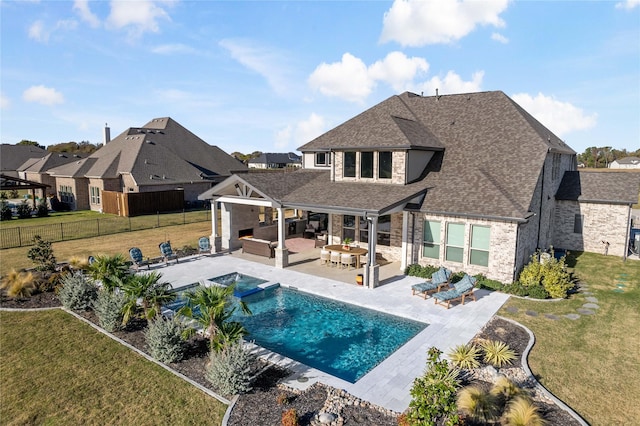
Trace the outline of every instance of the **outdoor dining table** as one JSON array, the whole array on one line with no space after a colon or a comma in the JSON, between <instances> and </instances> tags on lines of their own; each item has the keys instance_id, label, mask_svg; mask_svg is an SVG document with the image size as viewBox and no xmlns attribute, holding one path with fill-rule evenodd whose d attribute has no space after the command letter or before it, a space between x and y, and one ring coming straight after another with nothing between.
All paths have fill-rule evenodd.
<instances>
[{"instance_id":1,"label":"outdoor dining table","mask_svg":"<svg viewBox=\"0 0 640 426\"><path fill-rule=\"evenodd\" d=\"M349 247L349 249L345 249L343 245L339 244L334 245L328 245L324 247L324 249L333 252L338 252L342 254L350 254L355 256L356 264L356 269L360 269L360 256L368 254L368 250L363 248L357 247Z\"/></svg>"}]
</instances>

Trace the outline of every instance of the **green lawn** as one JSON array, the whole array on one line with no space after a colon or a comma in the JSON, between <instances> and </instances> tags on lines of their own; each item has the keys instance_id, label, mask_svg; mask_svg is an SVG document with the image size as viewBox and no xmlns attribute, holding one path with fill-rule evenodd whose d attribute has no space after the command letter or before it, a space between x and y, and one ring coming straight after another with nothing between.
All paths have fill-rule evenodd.
<instances>
[{"instance_id":1,"label":"green lawn","mask_svg":"<svg viewBox=\"0 0 640 426\"><path fill-rule=\"evenodd\" d=\"M584 295L573 295L569 300L558 302L531 301L512 298L504 305L499 314L514 319L532 330L537 340L529 358L531 369L545 387L574 409L593 425L633 424L640 419L640 405L636 399L640 394L639 350L640 346L640 262L630 260L623 262L621 258L590 253L582 253L576 260L574 272L598 301L599 308L593 316L581 316L577 321L563 318L555 321L545 318L544 313L562 315L576 312L586 301ZM623 292L615 292L618 283L625 285ZM536 317L525 314L526 309L539 313ZM518 308L518 313L509 313L507 307Z\"/></svg>"},{"instance_id":2,"label":"green lawn","mask_svg":"<svg viewBox=\"0 0 640 426\"><path fill-rule=\"evenodd\" d=\"M117 425L126 424L220 424L227 406L203 392L61 310L37 312L0 312L0 376L3 380L0 395L0 417L3 425L43 424L58 425L81 424Z\"/></svg>"}]
</instances>

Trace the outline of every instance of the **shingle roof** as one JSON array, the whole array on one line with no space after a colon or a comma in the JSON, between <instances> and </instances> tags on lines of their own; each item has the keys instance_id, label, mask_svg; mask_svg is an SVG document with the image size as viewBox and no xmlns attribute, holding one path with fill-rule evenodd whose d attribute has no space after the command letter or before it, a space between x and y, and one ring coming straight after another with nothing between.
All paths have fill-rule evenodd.
<instances>
[{"instance_id":1,"label":"shingle roof","mask_svg":"<svg viewBox=\"0 0 640 426\"><path fill-rule=\"evenodd\" d=\"M556 199L561 200L570 200L587 202L619 204L634 204L638 202L638 197L640 193L640 172L601 172L572 171L565 172L560 186L556 194Z\"/></svg>"},{"instance_id":2,"label":"shingle roof","mask_svg":"<svg viewBox=\"0 0 640 426\"><path fill-rule=\"evenodd\" d=\"M640 157L630 156L629 157L625 157L614 160L619 164L631 164L635 165L636 164L640 164Z\"/></svg>"},{"instance_id":3,"label":"shingle roof","mask_svg":"<svg viewBox=\"0 0 640 426\"><path fill-rule=\"evenodd\" d=\"M290 153L262 153L257 157L250 160L249 161L250 164L285 164L300 163L302 158L294 153L288 152Z\"/></svg>"},{"instance_id":4,"label":"shingle roof","mask_svg":"<svg viewBox=\"0 0 640 426\"><path fill-rule=\"evenodd\" d=\"M41 158L27 160L18 170L26 172L37 173L41 173L58 166L76 161L86 157L88 155L52 152Z\"/></svg>"},{"instance_id":5,"label":"shingle roof","mask_svg":"<svg viewBox=\"0 0 640 426\"><path fill-rule=\"evenodd\" d=\"M15 171L28 160L34 158L41 158L48 154L47 151L39 147L32 145L22 145L0 144L0 170L5 171Z\"/></svg>"},{"instance_id":6,"label":"shingle roof","mask_svg":"<svg viewBox=\"0 0 640 426\"><path fill-rule=\"evenodd\" d=\"M90 161L76 164L76 170L71 167L56 169L56 174L77 175L80 169L84 169L83 176L103 179L116 178L122 173L131 174L138 185L182 184L203 179L220 179L230 175L235 171L246 171L246 166L217 147L210 145L169 117L154 119L141 128L129 128L95 152L89 157Z\"/></svg>"}]
</instances>

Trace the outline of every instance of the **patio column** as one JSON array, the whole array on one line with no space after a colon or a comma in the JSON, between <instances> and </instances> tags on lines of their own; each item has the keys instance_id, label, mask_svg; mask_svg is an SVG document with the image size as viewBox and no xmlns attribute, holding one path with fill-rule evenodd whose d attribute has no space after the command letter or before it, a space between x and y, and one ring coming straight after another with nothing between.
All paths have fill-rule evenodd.
<instances>
[{"instance_id":1,"label":"patio column","mask_svg":"<svg viewBox=\"0 0 640 426\"><path fill-rule=\"evenodd\" d=\"M408 230L409 212L403 210L402 233L402 240L401 257L402 255L400 269L402 271L406 270L407 265L408 245Z\"/></svg>"},{"instance_id":2,"label":"patio column","mask_svg":"<svg viewBox=\"0 0 640 426\"><path fill-rule=\"evenodd\" d=\"M278 223L277 227L278 231L278 244L275 250L275 266L282 269L288 266L288 250L285 245L285 215L284 208L281 207L277 208L278 214Z\"/></svg>"},{"instance_id":3,"label":"patio column","mask_svg":"<svg viewBox=\"0 0 640 426\"><path fill-rule=\"evenodd\" d=\"M222 247L221 246L221 237L218 232L217 201L211 199L211 224L212 232L210 237L211 245L211 253L213 254L221 252Z\"/></svg>"},{"instance_id":4,"label":"patio column","mask_svg":"<svg viewBox=\"0 0 640 426\"><path fill-rule=\"evenodd\" d=\"M376 262L376 258L375 251L376 253L377 232L378 216L366 218L369 223L368 242L368 248L367 261L365 267L364 274L365 286L369 288L377 288L379 281L379 266Z\"/></svg>"}]
</instances>

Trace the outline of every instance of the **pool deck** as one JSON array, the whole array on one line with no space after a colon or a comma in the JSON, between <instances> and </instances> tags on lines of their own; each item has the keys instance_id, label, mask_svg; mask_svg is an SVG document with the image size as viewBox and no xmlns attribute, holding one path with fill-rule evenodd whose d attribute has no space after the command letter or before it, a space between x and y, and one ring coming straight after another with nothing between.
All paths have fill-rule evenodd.
<instances>
[{"instance_id":1,"label":"pool deck","mask_svg":"<svg viewBox=\"0 0 640 426\"><path fill-rule=\"evenodd\" d=\"M357 397L382 407L398 412L405 411L411 399L410 391L414 379L424 373L428 349L434 345L445 353L455 346L466 343L480 331L509 297L503 293L475 290L476 301L468 301L465 305L455 304L449 309L435 304L432 298L425 300L411 294L411 285L424 280L419 278L400 275L399 264L394 263L381 267L381 287L370 289L323 276L325 271L336 268L319 267L316 261L300 262L299 266L279 269L267 262L250 260L235 252L231 254L180 259L180 263L167 266L157 266L151 269L162 273L162 281L168 281L176 288L232 272L237 272L275 282L317 295L423 322L430 325L355 383L350 383L253 345L253 350L260 356L291 369L294 373L285 380L286 385L303 390L317 381L344 390ZM351 271L353 275L361 271Z\"/></svg>"}]
</instances>

